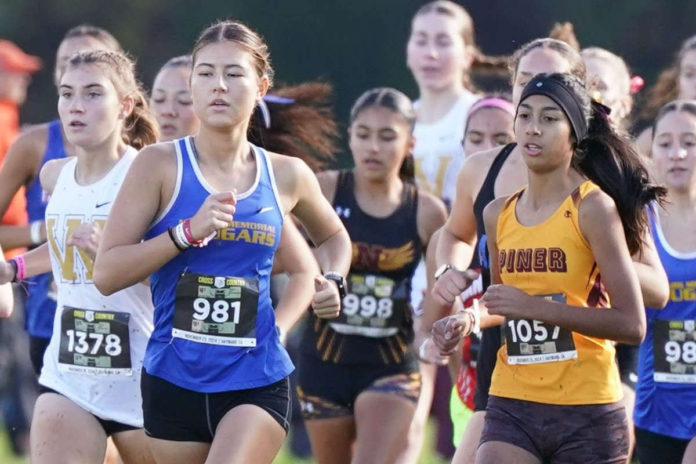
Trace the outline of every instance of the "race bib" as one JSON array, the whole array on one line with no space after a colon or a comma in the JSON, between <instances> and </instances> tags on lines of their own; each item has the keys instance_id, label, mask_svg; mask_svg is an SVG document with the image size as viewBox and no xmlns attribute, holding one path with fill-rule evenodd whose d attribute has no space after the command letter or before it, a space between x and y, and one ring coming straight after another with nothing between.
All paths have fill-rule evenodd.
<instances>
[{"instance_id":1,"label":"race bib","mask_svg":"<svg viewBox=\"0 0 696 464\"><path fill-rule=\"evenodd\" d=\"M196 342L209 344L242 347L256 347L256 323L258 307L258 278L249 278L210 276L192 273L185 273L179 279L176 290L175 312L172 336Z\"/></svg>"},{"instance_id":2,"label":"race bib","mask_svg":"<svg viewBox=\"0 0 696 464\"><path fill-rule=\"evenodd\" d=\"M688 383L696 383L696 321L692 320L663 320L655 319L653 329L654 375L655 382Z\"/></svg>"},{"instance_id":3,"label":"race bib","mask_svg":"<svg viewBox=\"0 0 696 464\"><path fill-rule=\"evenodd\" d=\"M69 307L65 307L61 315L61 336L59 348L59 360L58 367L60 371L95 374L114 375L132 375L129 334L130 313L86 310Z\"/></svg>"},{"instance_id":4,"label":"race bib","mask_svg":"<svg viewBox=\"0 0 696 464\"><path fill-rule=\"evenodd\" d=\"M338 333L349 335L358 335L375 338L394 336L404 324L409 310L407 284L405 280L399 283L391 279L379 276L359 274L349 274L347 281L347 293L342 302L341 314L329 324Z\"/></svg>"},{"instance_id":5,"label":"race bib","mask_svg":"<svg viewBox=\"0 0 696 464\"><path fill-rule=\"evenodd\" d=\"M571 331L546 323L537 320L523 319L507 319L505 325L505 334L508 364L514 365L519 364L534 364L563 361L577 358L577 353ZM565 297L559 294L540 296L546 299L565 303Z\"/></svg>"}]
</instances>

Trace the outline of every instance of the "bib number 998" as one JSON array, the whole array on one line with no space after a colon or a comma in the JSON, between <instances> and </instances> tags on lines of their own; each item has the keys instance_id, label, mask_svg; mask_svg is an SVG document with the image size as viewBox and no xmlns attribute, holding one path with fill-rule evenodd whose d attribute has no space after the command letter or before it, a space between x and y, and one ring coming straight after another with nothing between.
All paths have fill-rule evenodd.
<instances>
[{"instance_id":1,"label":"bib number 998","mask_svg":"<svg viewBox=\"0 0 696 464\"><path fill-rule=\"evenodd\" d=\"M358 315L364 318L371 318L375 316L384 319L391 317L393 313L393 300L390 298L377 298L371 295L360 296L353 294L347 294L343 300L343 305L342 310L345 315L350 316Z\"/></svg>"}]
</instances>

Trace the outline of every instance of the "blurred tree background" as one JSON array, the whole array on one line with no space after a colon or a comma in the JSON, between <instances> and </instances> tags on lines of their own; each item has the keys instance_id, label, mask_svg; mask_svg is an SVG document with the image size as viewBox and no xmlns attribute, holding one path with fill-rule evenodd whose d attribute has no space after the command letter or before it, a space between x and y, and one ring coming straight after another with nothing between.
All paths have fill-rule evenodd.
<instances>
[{"instance_id":1,"label":"blurred tree background","mask_svg":"<svg viewBox=\"0 0 696 464\"><path fill-rule=\"evenodd\" d=\"M109 29L137 60L141 80L149 87L158 68L170 57L188 52L201 29L219 18L235 18L243 21L264 35L269 44L278 82L290 84L322 77L335 87L335 108L338 119L345 124L350 105L360 93L370 87L387 85L398 88L415 98L418 92L405 63L405 49L411 17L424 0L362 0L344 1L322 0L208 0L196 1L174 0L0 0L0 37L16 41L24 50L44 58L45 66L35 77L22 113L22 123L41 122L55 117L56 93L51 80L55 51L64 32L79 23L89 23ZM546 35L555 21L572 21L582 46L603 46L624 57L634 72L643 76L649 87L661 69L670 64L680 43L696 31L689 18L696 18L696 2L685 0L587 0L565 1L541 0L460 0L474 18L478 45L485 53L493 55L509 54L527 40Z\"/></svg>"}]
</instances>

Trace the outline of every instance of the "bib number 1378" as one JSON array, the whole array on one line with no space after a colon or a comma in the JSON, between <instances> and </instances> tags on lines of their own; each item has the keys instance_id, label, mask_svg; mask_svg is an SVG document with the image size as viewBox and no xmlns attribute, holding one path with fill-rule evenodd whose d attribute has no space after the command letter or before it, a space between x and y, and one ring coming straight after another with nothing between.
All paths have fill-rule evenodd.
<instances>
[{"instance_id":1,"label":"bib number 1378","mask_svg":"<svg viewBox=\"0 0 696 464\"><path fill-rule=\"evenodd\" d=\"M71 329L66 331L68 338L68 351L80 354L86 354L95 355L99 353L99 349L104 345L104 351L110 356L117 356L121 354L122 350L120 337L116 334L109 334L105 335L101 333L96 333L92 332L88 333L81 331Z\"/></svg>"},{"instance_id":2,"label":"bib number 1378","mask_svg":"<svg viewBox=\"0 0 696 464\"><path fill-rule=\"evenodd\" d=\"M59 370L66 372L74 372L96 374L121 375L132 375L130 350L129 329L130 313L88 310L68 307L64 307L61 314L61 334L59 346Z\"/></svg>"}]
</instances>

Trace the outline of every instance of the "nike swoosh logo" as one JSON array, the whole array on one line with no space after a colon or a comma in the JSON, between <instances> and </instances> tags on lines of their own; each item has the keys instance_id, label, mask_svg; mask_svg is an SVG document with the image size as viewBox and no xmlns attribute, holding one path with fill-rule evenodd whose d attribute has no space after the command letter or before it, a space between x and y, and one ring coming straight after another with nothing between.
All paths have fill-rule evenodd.
<instances>
[{"instance_id":1,"label":"nike swoosh logo","mask_svg":"<svg viewBox=\"0 0 696 464\"><path fill-rule=\"evenodd\" d=\"M260 214L269 211L273 210L273 207L271 206L266 206L268 207L263 207L258 210L257 213L258 214Z\"/></svg>"},{"instance_id":2,"label":"nike swoosh logo","mask_svg":"<svg viewBox=\"0 0 696 464\"><path fill-rule=\"evenodd\" d=\"M113 202L111 201L106 201L108 202L101 203L97 203L95 206L95 208L100 208L109 204Z\"/></svg>"}]
</instances>

